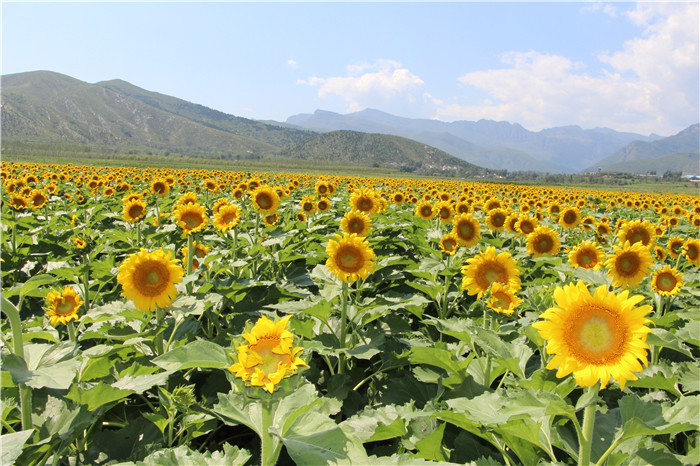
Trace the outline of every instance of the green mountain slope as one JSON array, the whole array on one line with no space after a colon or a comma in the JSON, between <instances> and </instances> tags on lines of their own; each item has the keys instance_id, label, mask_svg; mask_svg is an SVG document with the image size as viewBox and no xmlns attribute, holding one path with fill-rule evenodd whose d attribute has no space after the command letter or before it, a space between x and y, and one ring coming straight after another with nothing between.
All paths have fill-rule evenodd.
<instances>
[{"instance_id":1,"label":"green mountain slope","mask_svg":"<svg viewBox=\"0 0 700 466\"><path fill-rule=\"evenodd\" d=\"M181 116L209 127L219 129L237 135L249 137L278 147L282 147L296 143L315 134L313 131L285 128L231 115L197 104L192 103L178 98L146 90L122 80L112 80L95 83L97 85L112 90L120 94L137 99L153 107Z\"/></svg>"},{"instance_id":2,"label":"green mountain slope","mask_svg":"<svg viewBox=\"0 0 700 466\"><path fill-rule=\"evenodd\" d=\"M626 162L638 162L647 159L652 159L672 154L679 154L686 153L695 154L696 160L696 169L698 162L698 155L700 152L700 124L694 124L675 135L650 142L636 141L632 142L610 156L589 167L586 171L597 171L599 168L606 171L615 171L612 167L619 167ZM661 170L662 174L666 169L670 169L674 171L679 171L681 167L668 167ZM685 163L677 157L668 159L667 161L675 160L682 164ZM616 171L632 171L631 170L618 170ZM630 167L633 165L626 165Z\"/></svg>"},{"instance_id":3,"label":"green mountain slope","mask_svg":"<svg viewBox=\"0 0 700 466\"><path fill-rule=\"evenodd\" d=\"M438 149L412 140L397 136L342 130L317 135L280 151L282 157L329 162L337 162L365 166L376 166L429 175L466 177L486 174L488 170L474 165L452 156Z\"/></svg>"},{"instance_id":4,"label":"green mountain slope","mask_svg":"<svg viewBox=\"0 0 700 466\"><path fill-rule=\"evenodd\" d=\"M123 150L128 148L143 146L156 149L169 150L192 155L223 155L248 157L252 156L265 157L278 151L278 146L243 135L234 134L155 107L140 100L96 84L90 84L61 74L45 71L2 76L2 131L3 143L22 142L95 145Z\"/></svg>"},{"instance_id":5,"label":"green mountain slope","mask_svg":"<svg viewBox=\"0 0 700 466\"><path fill-rule=\"evenodd\" d=\"M604 172L615 172L644 174L652 172L661 175L669 170L673 172L681 172L685 175L700 175L700 157L697 152L691 153L680 153L668 154L653 158L641 159L610 164L600 170Z\"/></svg>"}]
</instances>

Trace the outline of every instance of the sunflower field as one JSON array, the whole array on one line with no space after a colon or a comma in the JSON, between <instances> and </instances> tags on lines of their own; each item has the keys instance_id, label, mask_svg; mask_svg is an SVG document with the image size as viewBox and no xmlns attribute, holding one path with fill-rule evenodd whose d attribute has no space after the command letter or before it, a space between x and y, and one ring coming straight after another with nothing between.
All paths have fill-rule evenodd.
<instances>
[{"instance_id":1,"label":"sunflower field","mask_svg":"<svg viewBox=\"0 0 700 466\"><path fill-rule=\"evenodd\" d=\"M413 464L532 465L693 465L700 462L700 237L700 197L471 182L173 169L148 169L2 163L2 395L0 408L2 464L51 465Z\"/></svg>"}]
</instances>

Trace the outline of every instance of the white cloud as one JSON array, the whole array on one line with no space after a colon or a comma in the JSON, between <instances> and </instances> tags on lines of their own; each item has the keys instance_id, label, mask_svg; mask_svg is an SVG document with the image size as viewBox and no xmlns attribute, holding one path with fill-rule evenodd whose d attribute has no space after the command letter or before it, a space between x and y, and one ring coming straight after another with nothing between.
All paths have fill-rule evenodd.
<instances>
[{"instance_id":1,"label":"white cloud","mask_svg":"<svg viewBox=\"0 0 700 466\"><path fill-rule=\"evenodd\" d=\"M298 65L296 61L292 59L290 59L286 62L289 67L293 69L297 69L298 67Z\"/></svg>"},{"instance_id":2,"label":"white cloud","mask_svg":"<svg viewBox=\"0 0 700 466\"><path fill-rule=\"evenodd\" d=\"M422 95L416 93L424 84L423 80L395 61L387 60L378 60L372 64L357 64L346 66L347 76L324 78L313 76L306 80L300 80L296 83L319 87L318 94L322 98L332 94L342 97L348 104L347 111L352 112L376 105L378 101L387 102L398 100L414 102Z\"/></svg>"},{"instance_id":3,"label":"white cloud","mask_svg":"<svg viewBox=\"0 0 700 466\"><path fill-rule=\"evenodd\" d=\"M450 104L437 108L437 116L448 119L478 119L482 118L520 122L530 129L538 129L565 124L578 124L585 127L606 126L621 130L649 133L671 134L698 120L699 52L698 3L641 3L626 15L636 24L645 28L643 36L625 42L621 50L602 54L597 58L609 68L596 76L586 73L586 67L560 55L543 54L535 51L508 53L502 56L503 68L470 72L458 78L462 84L484 90L490 99L471 105Z\"/></svg>"}]
</instances>

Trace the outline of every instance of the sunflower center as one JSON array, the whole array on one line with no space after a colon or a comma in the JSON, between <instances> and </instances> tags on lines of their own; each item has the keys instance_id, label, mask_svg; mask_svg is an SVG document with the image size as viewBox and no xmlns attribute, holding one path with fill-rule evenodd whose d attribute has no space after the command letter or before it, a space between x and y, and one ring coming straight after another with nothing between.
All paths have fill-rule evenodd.
<instances>
[{"instance_id":1,"label":"sunflower center","mask_svg":"<svg viewBox=\"0 0 700 466\"><path fill-rule=\"evenodd\" d=\"M645 230L639 229L632 229L629 233L627 237L631 245L638 242L642 242L642 244L647 245L650 239L649 233Z\"/></svg>"},{"instance_id":2,"label":"sunflower center","mask_svg":"<svg viewBox=\"0 0 700 466\"><path fill-rule=\"evenodd\" d=\"M357 220L353 220L349 225L349 229L351 233L358 233L362 231L363 229L363 225Z\"/></svg>"},{"instance_id":3,"label":"sunflower center","mask_svg":"<svg viewBox=\"0 0 700 466\"><path fill-rule=\"evenodd\" d=\"M445 249L449 251L450 251L454 250L456 246L456 242L455 240L450 238L450 239L445 240L443 244Z\"/></svg>"},{"instance_id":4,"label":"sunflower center","mask_svg":"<svg viewBox=\"0 0 700 466\"><path fill-rule=\"evenodd\" d=\"M468 223L461 223L459 227L460 234L462 238L469 239L473 236L474 228Z\"/></svg>"},{"instance_id":5,"label":"sunflower center","mask_svg":"<svg viewBox=\"0 0 700 466\"><path fill-rule=\"evenodd\" d=\"M259 206L263 209L267 209L272 205L272 201L271 200L267 195L263 194L260 194L256 199L257 202Z\"/></svg>"},{"instance_id":6,"label":"sunflower center","mask_svg":"<svg viewBox=\"0 0 700 466\"><path fill-rule=\"evenodd\" d=\"M336 256L337 260L336 261L338 268L347 273L355 273L363 268L363 257L361 251L352 245L346 245L339 248Z\"/></svg>"},{"instance_id":7,"label":"sunflower center","mask_svg":"<svg viewBox=\"0 0 700 466\"><path fill-rule=\"evenodd\" d=\"M531 223L527 222L521 222L520 226L520 230L523 232L521 233L528 234L535 230L534 229Z\"/></svg>"},{"instance_id":8,"label":"sunflower center","mask_svg":"<svg viewBox=\"0 0 700 466\"><path fill-rule=\"evenodd\" d=\"M564 330L564 338L570 348L571 352L576 358L591 364L601 365L616 361L622 356L627 339L627 330L621 320L609 310L604 308L584 305L578 311L570 327Z\"/></svg>"},{"instance_id":9,"label":"sunflower center","mask_svg":"<svg viewBox=\"0 0 700 466\"><path fill-rule=\"evenodd\" d=\"M689 259L694 260L698 257L698 254L700 254L700 251L695 247L691 245L688 245L686 252L687 255Z\"/></svg>"},{"instance_id":10,"label":"sunflower center","mask_svg":"<svg viewBox=\"0 0 700 466\"><path fill-rule=\"evenodd\" d=\"M136 270L134 278L134 284L140 294L147 296L158 296L166 289L169 283L169 272L163 264L155 261L143 264L142 268Z\"/></svg>"},{"instance_id":11,"label":"sunflower center","mask_svg":"<svg viewBox=\"0 0 700 466\"><path fill-rule=\"evenodd\" d=\"M73 302L68 302L65 297L60 303L58 303L55 309L58 314L62 315L66 315L70 314L74 311L75 307Z\"/></svg>"},{"instance_id":12,"label":"sunflower center","mask_svg":"<svg viewBox=\"0 0 700 466\"><path fill-rule=\"evenodd\" d=\"M135 218L141 216L143 212L142 208L140 206L136 205L137 206L132 206L129 213L131 217Z\"/></svg>"},{"instance_id":13,"label":"sunflower center","mask_svg":"<svg viewBox=\"0 0 700 466\"><path fill-rule=\"evenodd\" d=\"M497 213L493 215L492 215L491 219L492 223L495 227L499 227L503 226L504 223L506 218L505 217L502 213Z\"/></svg>"},{"instance_id":14,"label":"sunflower center","mask_svg":"<svg viewBox=\"0 0 700 466\"><path fill-rule=\"evenodd\" d=\"M581 251L578 256L578 263L585 268L587 267L585 266L594 266L597 262L595 258L591 252L587 251Z\"/></svg>"},{"instance_id":15,"label":"sunflower center","mask_svg":"<svg viewBox=\"0 0 700 466\"><path fill-rule=\"evenodd\" d=\"M628 253L623 253L617 258L616 263L617 269L621 275L633 275L639 268L640 264L639 257L634 253L626 252Z\"/></svg>"},{"instance_id":16,"label":"sunflower center","mask_svg":"<svg viewBox=\"0 0 700 466\"><path fill-rule=\"evenodd\" d=\"M198 227L202 222L202 217L196 213L186 213L182 218L182 220L185 224L187 229L193 229Z\"/></svg>"},{"instance_id":17,"label":"sunflower center","mask_svg":"<svg viewBox=\"0 0 700 466\"><path fill-rule=\"evenodd\" d=\"M505 269L500 264L493 262L484 265L481 271L477 273L476 277L480 285L485 291L492 283L497 282L505 284L506 282L506 276Z\"/></svg>"},{"instance_id":18,"label":"sunflower center","mask_svg":"<svg viewBox=\"0 0 700 466\"><path fill-rule=\"evenodd\" d=\"M492 294L493 302L493 306L500 309L506 309L510 306L511 302L510 297L505 293L501 292L497 292Z\"/></svg>"},{"instance_id":19,"label":"sunflower center","mask_svg":"<svg viewBox=\"0 0 700 466\"><path fill-rule=\"evenodd\" d=\"M426 206L421 209L421 213L423 217L428 217L431 215L432 211L431 207L427 206Z\"/></svg>"},{"instance_id":20,"label":"sunflower center","mask_svg":"<svg viewBox=\"0 0 700 466\"><path fill-rule=\"evenodd\" d=\"M569 224L573 224L576 220L576 215L575 213L571 211L567 211L564 215L564 217L563 218L565 223Z\"/></svg>"},{"instance_id":21,"label":"sunflower center","mask_svg":"<svg viewBox=\"0 0 700 466\"><path fill-rule=\"evenodd\" d=\"M358 206L359 204L359 210L364 211L362 212L367 212L371 210L373 206L372 201L366 198L363 198L359 201Z\"/></svg>"},{"instance_id":22,"label":"sunflower center","mask_svg":"<svg viewBox=\"0 0 700 466\"><path fill-rule=\"evenodd\" d=\"M668 273L662 273L657 276L656 284L658 288L662 291L672 291L675 287L677 283L676 278L672 274Z\"/></svg>"}]
</instances>

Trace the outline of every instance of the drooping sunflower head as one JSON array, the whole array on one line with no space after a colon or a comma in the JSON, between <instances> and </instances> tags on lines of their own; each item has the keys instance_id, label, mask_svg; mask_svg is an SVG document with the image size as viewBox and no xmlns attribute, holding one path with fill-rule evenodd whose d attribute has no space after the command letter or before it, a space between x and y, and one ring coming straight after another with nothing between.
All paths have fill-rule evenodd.
<instances>
[{"instance_id":1,"label":"drooping sunflower head","mask_svg":"<svg viewBox=\"0 0 700 466\"><path fill-rule=\"evenodd\" d=\"M72 238L73 243L76 249L84 249L87 245L86 241L79 237L76 237Z\"/></svg>"},{"instance_id":2,"label":"drooping sunflower head","mask_svg":"<svg viewBox=\"0 0 700 466\"><path fill-rule=\"evenodd\" d=\"M261 387L271 393L284 377L293 373L301 366L308 366L298 355L304 348L293 346L294 336L286 327L292 315L289 315L280 320L273 321L264 316L260 318L249 332L242 335L247 344L236 347L238 361L227 369L251 385Z\"/></svg>"},{"instance_id":3,"label":"drooping sunflower head","mask_svg":"<svg viewBox=\"0 0 700 466\"><path fill-rule=\"evenodd\" d=\"M687 239L683 247L683 252L685 253L685 257L692 263L697 266L700 266L700 239L691 239Z\"/></svg>"},{"instance_id":4,"label":"drooping sunflower head","mask_svg":"<svg viewBox=\"0 0 700 466\"><path fill-rule=\"evenodd\" d=\"M15 195L10 196L9 205L15 210L22 210L27 209L29 205L29 201L24 197L20 195Z\"/></svg>"},{"instance_id":5,"label":"drooping sunflower head","mask_svg":"<svg viewBox=\"0 0 700 466\"><path fill-rule=\"evenodd\" d=\"M344 233L342 237L336 234L336 239L331 239L328 244L326 250L328 257L326 264L330 271L342 281L349 282L354 282L359 278L366 279L370 273L374 272L373 268L376 262L376 255L364 238L357 235Z\"/></svg>"},{"instance_id":6,"label":"drooping sunflower head","mask_svg":"<svg viewBox=\"0 0 700 466\"><path fill-rule=\"evenodd\" d=\"M666 260L667 254L664 248L663 248L659 246L655 246L654 248L653 255L654 259L658 262L663 262Z\"/></svg>"},{"instance_id":7,"label":"drooping sunflower head","mask_svg":"<svg viewBox=\"0 0 700 466\"><path fill-rule=\"evenodd\" d=\"M341 221L340 225L343 232L349 234L355 234L361 237L366 237L368 234L372 224L371 219L368 215L360 211L354 210L345 214Z\"/></svg>"},{"instance_id":8,"label":"drooping sunflower head","mask_svg":"<svg viewBox=\"0 0 700 466\"><path fill-rule=\"evenodd\" d=\"M445 253L451 255L455 254L459 246L459 242L457 236L454 232L444 234L440 241L441 250Z\"/></svg>"},{"instance_id":9,"label":"drooping sunflower head","mask_svg":"<svg viewBox=\"0 0 700 466\"><path fill-rule=\"evenodd\" d=\"M569 254L569 262L572 267L577 267L586 269L597 270L601 268L604 258L604 250L594 242L590 241L587 241L578 245L571 250Z\"/></svg>"},{"instance_id":10,"label":"drooping sunflower head","mask_svg":"<svg viewBox=\"0 0 700 466\"><path fill-rule=\"evenodd\" d=\"M251 192L251 200L254 208L263 215L268 215L274 213L279 207L280 203L280 199L277 193L272 187L265 185L260 185Z\"/></svg>"},{"instance_id":11,"label":"drooping sunflower head","mask_svg":"<svg viewBox=\"0 0 700 466\"><path fill-rule=\"evenodd\" d=\"M45 309L50 321L53 326L60 324L67 324L69 321L78 319L78 312L83 302L79 294L70 286L65 286L62 292L53 290L48 293L46 297L46 305Z\"/></svg>"},{"instance_id":12,"label":"drooping sunflower head","mask_svg":"<svg viewBox=\"0 0 700 466\"><path fill-rule=\"evenodd\" d=\"M526 238L527 243L526 248L527 252L534 257L539 257L545 254L555 255L560 251L561 243L557 232L544 225L540 225L531 233Z\"/></svg>"},{"instance_id":13,"label":"drooping sunflower head","mask_svg":"<svg viewBox=\"0 0 700 466\"><path fill-rule=\"evenodd\" d=\"M452 233L456 235L458 241L460 246L471 247L477 244L481 237L481 229L479 221L473 217L472 213L462 213L454 217L453 224L453 228Z\"/></svg>"},{"instance_id":14,"label":"drooping sunflower head","mask_svg":"<svg viewBox=\"0 0 700 466\"><path fill-rule=\"evenodd\" d=\"M139 252L132 254L120 265L117 280L123 288L122 295L133 300L136 307L143 311L155 311L156 306L163 308L169 305L178 293L174 285L181 282L184 272L178 260L171 258L171 253L160 249L150 252L142 248Z\"/></svg>"},{"instance_id":15,"label":"drooping sunflower head","mask_svg":"<svg viewBox=\"0 0 700 466\"><path fill-rule=\"evenodd\" d=\"M638 285L648 273L653 262L650 251L642 242L631 244L627 241L622 248L614 246L615 252L604 262L609 271L608 276L613 278L612 285L618 287L633 287Z\"/></svg>"},{"instance_id":16,"label":"drooping sunflower head","mask_svg":"<svg viewBox=\"0 0 700 466\"><path fill-rule=\"evenodd\" d=\"M576 227L581 221L581 214L578 208L574 207L568 206L561 211L559 217L558 222L563 228L572 229Z\"/></svg>"},{"instance_id":17,"label":"drooping sunflower head","mask_svg":"<svg viewBox=\"0 0 700 466\"><path fill-rule=\"evenodd\" d=\"M213 223L214 227L222 233L226 233L228 230L237 226L240 220L240 212L238 208L235 204L227 204L220 207L214 217Z\"/></svg>"},{"instance_id":18,"label":"drooping sunflower head","mask_svg":"<svg viewBox=\"0 0 700 466\"><path fill-rule=\"evenodd\" d=\"M220 208L226 205L230 204L230 203L229 199L225 198L219 198L212 206L212 213L215 214L219 212Z\"/></svg>"},{"instance_id":19,"label":"drooping sunflower head","mask_svg":"<svg viewBox=\"0 0 700 466\"><path fill-rule=\"evenodd\" d=\"M427 220L433 219L436 214L436 211L433 205L429 201L425 200L421 200L416 204L415 214L420 217Z\"/></svg>"},{"instance_id":20,"label":"drooping sunflower head","mask_svg":"<svg viewBox=\"0 0 700 466\"><path fill-rule=\"evenodd\" d=\"M617 236L621 244L624 244L627 240L631 244L640 243L649 248L653 247L656 235L655 226L646 220L634 220L630 221L626 221L622 223L618 232L617 231Z\"/></svg>"},{"instance_id":21,"label":"drooping sunflower head","mask_svg":"<svg viewBox=\"0 0 700 466\"><path fill-rule=\"evenodd\" d=\"M264 216L263 219L264 223L268 226L273 226L278 223L279 218L278 214L275 212L273 212L269 214Z\"/></svg>"},{"instance_id":22,"label":"drooping sunflower head","mask_svg":"<svg viewBox=\"0 0 700 466\"><path fill-rule=\"evenodd\" d=\"M662 296L672 296L679 293L684 283L682 276L676 269L666 265L661 269L654 272L651 279L651 288L658 294Z\"/></svg>"},{"instance_id":23,"label":"drooping sunflower head","mask_svg":"<svg viewBox=\"0 0 700 466\"><path fill-rule=\"evenodd\" d=\"M487 307L488 307L496 312L511 315L515 309L522 301L511 288L498 282L494 282L489 290L489 298L486 303Z\"/></svg>"},{"instance_id":24,"label":"drooping sunflower head","mask_svg":"<svg viewBox=\"0 0 700 466\"><path fill-rule=\"evenodd\" d=\"M175 207L173 211L173 217L178 226L183 230L183 233L187 235L196 233L202 231L207 224L209 219L205 207L198 203L188 204Z\"/></svg>"},{"instance_id":25,"label":"drooping sunflower head","mask_svg":"<svg viewBox=\"0 0 700 466\"><path fill-rule=\"evenodd\" d=\"M123 206L122 214L122 218L126 221L130 223L135 223L142 219L147 214L146 204L144 201L138 198L134 198L130 200L125 202Z\"/></svg>"},{"instance_id":26,"label":"drooping sunflower head","mask_svg":"<svg viewBox=\"0 0 700 466\"><path fill-rule=\"evenodd\" d=\"M520 275L520 271L515 260L508 251L504 251L498 254L495 247L489 246L482 254L467 260L467 264L462 266L461 270L463 275L462 288L467 290L469 295L477 295L478 300L488 290L492 283L497 282L507 286L514 290L519 290L521 286Z\"/></svg>"},{"instance_id":27,"label":"drooping sunflower head","mask_svg":"<svg viewBox=\"0 0 700 466\"><path fill-rule=\"evenodd\" d=\"M604 388L611 378L619 383L622 390L628 380L638 380L634 373L643 370L641 363L648 365L646 337L651 330L645 325L651 321L645 317L652 309L650 305L636 306L645 298L640 295L630 296L627 290L617 294L608 291L604 284L591 293L583 282L579 280L577 284L569 284L554 290L555 306L547 309L533 326L547 342L546 347L547 353L553 355L546 369L557 369L556 377L562 378L572 372L579 386L594 386L599 380Z\"/></svg>"}]
</instances>

